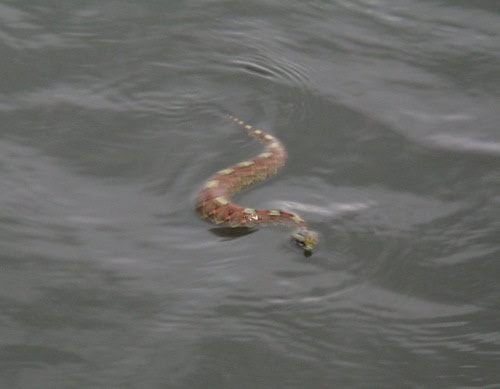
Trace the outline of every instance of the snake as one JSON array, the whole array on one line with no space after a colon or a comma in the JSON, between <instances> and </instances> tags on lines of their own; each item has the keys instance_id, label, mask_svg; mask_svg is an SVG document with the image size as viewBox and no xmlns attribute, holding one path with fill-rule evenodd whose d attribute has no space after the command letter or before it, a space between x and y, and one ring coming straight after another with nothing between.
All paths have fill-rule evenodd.
<instances>
[{"instance_id":1,"label":"snake","mask_svg":"<svg viewBox=\"0 0 500 389\"><path fill-rule=\"evenodd\" d=\"M218 171L204 182L196 197L196 210L203 218L217 225L232 227L246 227L251 229L269 225L282 225L293 227L290 237L299 247L303 249L306 256L310 255L319 241L318 233L309 229L304 219L294 213L279 209L255 209L241 206L232 202L232 197L248 186L262 181L273 175L284 166L287 155L286 148L280 140L264 131L256 128L235 116L227 114L227 118L246 130L249 136L260 142L264 147L264 151L254 157Z\"/></svg>"}]
</instances>

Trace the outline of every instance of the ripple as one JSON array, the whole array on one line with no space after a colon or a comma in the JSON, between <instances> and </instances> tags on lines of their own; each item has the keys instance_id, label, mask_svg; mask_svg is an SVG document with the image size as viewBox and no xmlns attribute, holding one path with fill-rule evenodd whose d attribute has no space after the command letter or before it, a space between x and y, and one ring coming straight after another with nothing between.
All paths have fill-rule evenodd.
<instances>
[{"instance_id":1,"label":"ripple","mask_svg":"<svg viewBox=\"0 0 500 389\"><path fill-rule=\"evenodd\" d=\"M203 331L207 339L218 339L221 335L228 341L240 344L253 343L263 345L272 352L294 360L302 360L316 363L321 362L331 366L356 360L355 355L376 352L382 345L399 347L413 354L429 354L440 355L447 350L479 354L493 347L498 343L498 331L486 328L479 328L473 333L463 333L463 327L478 314L482 314L481 309L475 306L438 303L386 290L370 284L353 284L327 288L319 292L314 287L307 291L296 292L289 295L260 296L260 292L240 291L224 297L219 295L219 302L210 308L205 305L201 312L199 303L185 305L183 310L165 319L170 323L187 324L194 332L203 322ZM200 314L203 319L200 323Z\"/></svg>"},{"instance_id":2,"label":"ripple","mask_svg":"<svg viewBox=\"0 0 500 389\"><path fill-rule=\"evenodd\" d=\"M307 69L296 63L284 58L279 58L267 56L256 56L258 55L246 58L235 59L231 62L231 66L235 67L244 71L263 78L286 81L286 83L303 88L307 84L309 84L309 77Z\"/></svg>"},{"instance_id":3,"label":"ripple","mask_svg":"<svg viewBox=\"0 0 500 389\"><path fill-rule=\"evenodd\" d=\"M39 49L69 47L74 47L75 43L72 39L66 36L49 32L43 32L42 26L33 21L37 19L32 15L24 11L19 10L7 5L0 5L0 19L3 22L0 28L0 41L8 47L15 49Z\"/></svg>"},{"instance_id":4,"label":"ripple","mask_svg":"<svg viewBox=\"0 0 500 389\"><path fill-rule=\"evenodd\" d=\"M18 364L25 366L55 365L73 363L81 363L86 362L85 359L78 354L73 352L68 352L59 348L44 346L21 344L8 344L0 346L0 360L3 366Z\"/></svg>"},{"instance_id":5,"label":"ripple","mask_svg":"<svg viewBox=\"0 0 500 389\"><path fill-rule=\"evenodd\" d=\"M446 149L475 153L500 156L500 142L477 140L461 136L455 136L447 134L436 134L430 136L427 138L431 145Z\"/></svg>"},{"instance_id":6,"label":"ripple","mask_svg":"<svg viewBox=\"0 0 500 389\"><path fill-rule=\"evenodd\" d=\"M366 209L376 205L375 201L357 202L331 202L324 206L317 206L315 205L292 201L270 201L271 208L282 208L325 216L334 216L350 212L354 212Z\"/></svg>"}]
</instances>

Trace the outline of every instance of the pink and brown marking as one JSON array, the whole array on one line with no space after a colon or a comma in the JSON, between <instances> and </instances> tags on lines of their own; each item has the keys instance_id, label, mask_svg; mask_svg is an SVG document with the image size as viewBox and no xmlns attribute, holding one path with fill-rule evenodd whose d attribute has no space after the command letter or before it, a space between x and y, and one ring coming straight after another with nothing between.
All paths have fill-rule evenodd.
<instances>
[{"instance_id":1,"label":"pink and brown marking","mask_svg":"<svg viewBox=\"0 0 500 389\"><path fill-rule=\"evenodd\" d=\"M286 158L286 151L283 145L277 138L251 126L234 116L228 115L229 119L246 129L249 135L263 144L265 148L263 152L252 159L238 163L216 173L207 180L198 194L196 202L196 209L203 217L216 224L223 224L232 227L255 227L268 224L285 224L296 228L291 236L294 241L307 252L311 252L318 241L318 234L308 229L305 221L299 216L293 213L276 209L258 209L246 208L231 202L231 197L246 187L263 180L274 174L284 165Z\"/></svg>"}]
</instances>

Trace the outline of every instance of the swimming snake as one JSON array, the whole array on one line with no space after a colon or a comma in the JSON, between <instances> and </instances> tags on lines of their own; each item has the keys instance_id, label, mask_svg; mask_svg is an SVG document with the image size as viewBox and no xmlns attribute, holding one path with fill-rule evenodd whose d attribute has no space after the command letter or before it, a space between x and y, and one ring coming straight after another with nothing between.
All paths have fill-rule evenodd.
<instances>
[{"instance_id":1,"label":"swimming snake","mask_svg":"<svg viewBox=\"0 0 500 389\"><path fill-rule=\"evenodd\" d=\"M238 118L227 114L227 118L245 129L249 135L264 145L264 151L251 159L237 163L214 174L204 183L197 196L196 203L196 209L202 217L218 225L225 225L231 227L245 227L254 228L265 225L274 224L287 225L294 228L291 234L291 239L304 250L305 255L310 255L318 242L319 238L317 233L309 229L305 221L295 213L277 209L254 209L241 206L231 202L232 196L251 185L264 180L277 172L280 168L284 166L287 155L284 145L275 137L246 123Z\"/></svg>"}]
</instances>

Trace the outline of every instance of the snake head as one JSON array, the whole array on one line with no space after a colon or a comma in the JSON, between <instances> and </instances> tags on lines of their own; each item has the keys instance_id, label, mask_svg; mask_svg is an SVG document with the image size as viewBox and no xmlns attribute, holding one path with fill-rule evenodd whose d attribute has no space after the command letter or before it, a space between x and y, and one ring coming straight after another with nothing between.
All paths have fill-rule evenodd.
<instances>
[{"instance_id":1,"label":"snake head","mask_svg":"<svg viewBox=\"0 0 500 389\"><path fill-rule=\"evenodd\" d=\"M291 236L292 240L300 247L304 250L304 254L307 256L311 255L314 248L317 244L319 240L319 237L317 233L309 230L303 227L301 227L294 231Z\"/></svg>"}]
</instances>

